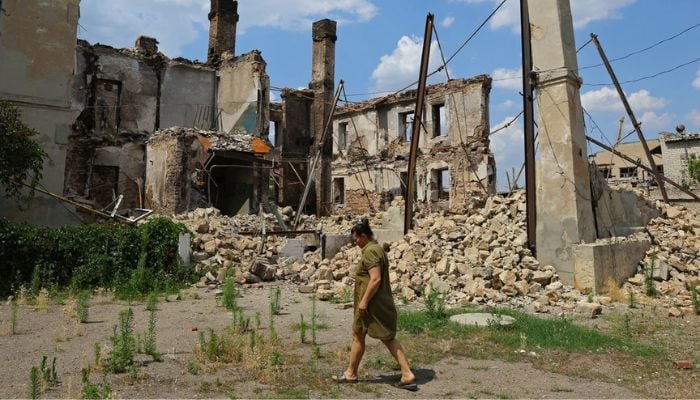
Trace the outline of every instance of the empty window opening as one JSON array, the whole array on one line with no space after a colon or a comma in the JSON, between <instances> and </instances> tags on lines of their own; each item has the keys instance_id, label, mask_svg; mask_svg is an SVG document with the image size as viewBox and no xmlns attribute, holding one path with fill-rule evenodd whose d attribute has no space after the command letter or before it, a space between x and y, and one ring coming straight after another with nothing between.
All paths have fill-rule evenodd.
<instances>
[{"instance_id":1,"label":"empty window opening","mask_svg":"<svg viewBox=\"0 0 700 400\"><path fill-rule=\"evenodd\" d=\"M431 175L431 181L430 185L431 193L431 200L434 201L449 199L450 187L450 176L448 167L441 169L436 169L432 171Z\"/></svg>"},{"instance_id":2,"label":"empty window opening","mask_svg":"<svg viewBox=\"0 0 700 400\"><path fill-rule=\"evenodd\" d=\"M275 121L271 121L270 120L268 138L269 136L270 143L272 143L274 147L278 146L277 136L278 128L278 123Z\"/></svg>"},{"instance_id":3,"label":"empty window opening","mask_svg":"<svg viewBox=\"0 0 700 400\"><path fill-rule=\"evenodd\" d=\"M620 178L633 178L637 176L637 168L635 167L623 167L625 168L620 168Z\"/></svg>"},{"instance_id":4,"label":"empty window opening","mask_svg":"<svg viewBox=\"0 0 700 400\"><path fill-rule=\"evenodd\" d=\"M447 131L446 110L444 104L437 104L432 106L433 137L443 137L447 135Z\"/></svg>"},{"instance_id":5,"label":"empty window opening","mask_svg":"<svg viewBox=\"0 0 700 400\"><path fill-rule=\"evenodd\" d=\"M412 138L412 134L414 119L414 112L408 112L404 113L399 113L399 137L406 141L410 141Z\"/></svg>"},{"instance_id":6,"label":"empty window opening","mask_svg":"<svg viewBox=\"0 0 700 400\"><path fill-rule=\"evenodd\" d=\"M344 178L333 178L333 183L332 190L333 200L334 204L345 204L344 195L345 190L344 183Z\"/></svg>"},{"instance_id":7,"label":"empty window opening","mask_svg":"<svg viewBox=\"0 0 700 400\"><path fill-rule=\"evenodd\" d=\"M338 128L338 139L337 146L339 150L345 149L345 148L347 144L347 139L348 123L346 122L342 122L344 123L339 123Z\"/></svg>"},{"instance_id":8,"label":"empty window opening","mask_svg":"<svg viewBox=\"0 0 700 400\"><path fill-rule=\"evenodd\" d=\"M612 177L612 172L610 168L606 167L601 167L600 166L599 171L603 177L603 178L607 179Z\"/></svg>"}]
</instances>

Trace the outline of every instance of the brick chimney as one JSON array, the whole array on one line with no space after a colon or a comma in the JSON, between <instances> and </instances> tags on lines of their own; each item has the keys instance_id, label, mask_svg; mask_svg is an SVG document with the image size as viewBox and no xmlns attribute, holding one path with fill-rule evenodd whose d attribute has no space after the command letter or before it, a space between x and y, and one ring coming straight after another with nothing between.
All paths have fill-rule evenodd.
<instances>
[{"instance_id":1,"label":"brick chimney","mask_svg":"<svg viewBox=\"0 0 700 400\"><path fill-rule=\"evenodd\" d=\"M234 0L211 0L211 10L208 16L210 24L208 54L207 62L210 64L217 64L221 59L223 52L230 51L234 56L235 54L236 29L239 16L237 12L238 2Z\"/></svg>"}]
</instances>

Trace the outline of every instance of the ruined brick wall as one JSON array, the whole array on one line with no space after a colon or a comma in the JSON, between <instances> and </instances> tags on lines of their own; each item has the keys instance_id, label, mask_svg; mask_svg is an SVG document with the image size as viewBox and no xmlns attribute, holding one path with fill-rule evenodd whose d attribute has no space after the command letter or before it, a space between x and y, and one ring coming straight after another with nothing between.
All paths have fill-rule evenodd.
<instances>
[{"instance_id":1,"label":"ruined brick wall","mask_svg":"<svg viewBox=\"0 0 700 400\"><path fill-rule=\"evenodd\" d=\"M224 52L230 52L230 55L235 55L236 29L239 16L237 12L238 2L233 0L211 0L211 10L208 16L210 22L209 39L207 62L209 64L216 64L221 61Z\"/></svg>"},{"instance_id":2,"label":"ruined brick wall","mask_svg":"<svg viewBox=\"0 0 700 400\"><path fill-rule=\"evenodd\" d=\"M491 80L487 75L469 79L452 80L446 83L428 86L426 101L426 111L421 132L416 168L416 201L432 203L456 213L495 192L495 160L489 148L488 104ZM367 180L372 183L367 188L377 200L375 204L379 208L389 199L405 193L405 183L398 178L406 174L410 140L410 127L407 115L413 112L415 105L415 90L347 106L340 109L334 119L335 128L347 124L347 144L358 135L368 145L363 148L334 146L333 177L350 177L353 171L369 171ZM449 181L448 198L438 195L441 191L436 188L435 173L448 170Z\"/></svg>"},{"instance_id":3,"label":"ruined brick wall","mask_svg":"<svg viewBox=\"0 0 700 400\"><path fill-rule=\"evenodd\" d=\"M145 190L146 202L147 207L161 213L180 213L187 210L190 200L190 179L188 167L190 159L192 144L194 137L189 135L163 136L151 141L147 145L146 180Z\"/></svg>"},{"instance_id":4,"label":"ruined brick wall","mask_svg":"<svg viewBox=\"0 0 700 400\"><path fill-rule=\"evenodd\" d=\"M295 90L285 90L280 94L283 100L282 107L282 122L277 125L277 135L276 139L278 150L281 155L281 175L278 190L278 203L283 206L298 207L303 193L305 181L308 175L308 157L310 153L310 147L313 140L311 130L311 107L313 100L313 92L306 90L299 91Z\"/></svg>"},{"instance_id":5,"label":"ruined brick wall","mask_svg":"<svg viewBox=\"0 0 700 400\"><path fill-rule=\"evenodd\" d=\"M372 191L368 191L366 196L364 191L360 189L356 189L354 190L345 190L345 200L344 204L334 204L334 213L347 213L360 214L369 213L371 210L369 204L370 202L373 206L376 211L380 208L381 195Z\"/></svg>"},{"instance_id":6,"label":"ruined brick wall","mask_svg":"<svg viewBox=\"0 0 700 400\"><path fill-rule=\"evenodd\" d=\"M324 19L313 23L312 28L313 47L312 52L312 79L309 86L314 93L314 100L311 112L312 132L316 143L320 143L328 119L331 111L334 94L335 44L337 39L336 32L336 22L328 19ZM331 180L332 132L328 132L322 145L322 155L314 183L315 197L315 208L316 214L326 216L331 214Z\"/></svg>"}]
</instances>

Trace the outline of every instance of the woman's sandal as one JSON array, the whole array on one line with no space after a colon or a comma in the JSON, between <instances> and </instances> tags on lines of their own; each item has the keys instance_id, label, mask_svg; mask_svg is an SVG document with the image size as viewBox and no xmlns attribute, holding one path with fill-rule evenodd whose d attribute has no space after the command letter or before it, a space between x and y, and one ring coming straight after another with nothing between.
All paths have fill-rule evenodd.
<instances>
[{"instance_id":1,"label":"woman's sandal","mask_svg":"<svg viewBox=\"0 0 700 400\"><path fill-rule=\"evenodd\" d=\"M339 375L333 376L333 380L337 383L356 383L360 380L357 378L351 379L347 377L346 378L345 372L343 372Z\"/></svg>"},{"instance_id":2,"label":"woman's sandal","mask_svg":"<svg viewBox=\"0 0 700 400\"><path fill-rule=\"evenodd\" d=\"M414 392L418 390L418 386L415 382L405 383L404 383L400 381L396 383L395 382L394 387Z\"/></svg>"}]
</instances>

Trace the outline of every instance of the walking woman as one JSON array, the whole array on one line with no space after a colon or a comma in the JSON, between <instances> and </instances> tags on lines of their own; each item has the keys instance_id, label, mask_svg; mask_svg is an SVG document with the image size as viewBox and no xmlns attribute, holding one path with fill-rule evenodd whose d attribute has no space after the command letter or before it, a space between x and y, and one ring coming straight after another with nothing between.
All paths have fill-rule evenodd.
<instances>
[{"instance_id":1,"label":"walking woman","mask_svg":"<svg viewBox=\"0 0 700 400\"><path fill-rule=\"evenodd\" d=\"M337 378L337 382L358 382L358 368L365 351L365 340L367 335L373 338L381 340L388 349L401 368L401 379L395 386L412 391L419 389L415 382L415 377L410 368L402 347L399 341L395 339L397 328L397 313L390 288L388 259L382 247L375 241L367 218L360 222L351 229L353 242L362 249L362 255L357 267L355 278L354 301L354 315L352 327L353 337L349 364L346 370Z\"/></svg>"}]
</instances>

